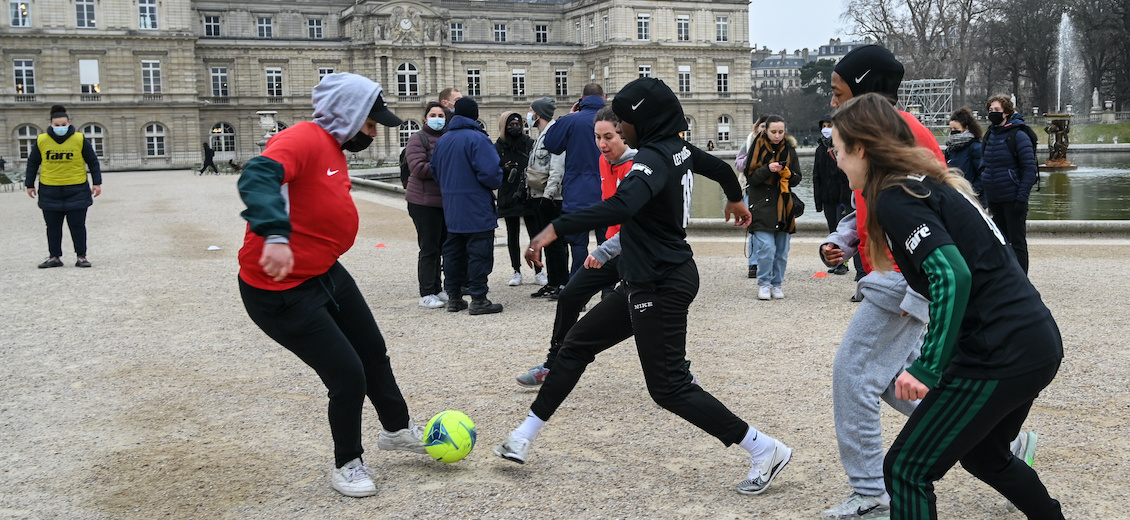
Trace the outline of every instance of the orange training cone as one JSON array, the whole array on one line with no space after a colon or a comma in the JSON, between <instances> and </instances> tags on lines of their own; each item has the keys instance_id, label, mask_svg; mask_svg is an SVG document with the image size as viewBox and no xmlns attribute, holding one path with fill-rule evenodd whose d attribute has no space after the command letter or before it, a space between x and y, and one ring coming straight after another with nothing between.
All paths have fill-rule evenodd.
<instances>
[{"instance_id":1,"label":"orange training cone","mask_svg":"<svg viewBox=\"0 0 1130 520\"><path fill-rule=\"evenodd\" d=\"M829 275L827 273L823 271L819 271L814 274L813 277L818 278L825 278Z\"/></svg>"}]
</instances>

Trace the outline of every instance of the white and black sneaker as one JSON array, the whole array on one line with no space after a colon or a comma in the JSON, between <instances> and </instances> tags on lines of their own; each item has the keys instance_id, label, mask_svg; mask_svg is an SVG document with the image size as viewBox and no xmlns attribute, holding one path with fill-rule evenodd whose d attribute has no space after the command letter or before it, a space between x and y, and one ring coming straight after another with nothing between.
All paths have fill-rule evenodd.
<instances>
[{"instance_id":1,"label":"white and black sneaker","mask_svg":"<svg viewBox=\"0 0 1130 520\"><path fill-rule=\"evenodd\" d=\"M330 476L332 488L345 496L356 497L365 497L375 495L377 491L376 487L369 474L368 468L364 466L360 458L356 458L339 468L334 468Z\"/></svg>"},{"instance_id":2,"label":"white and black sneaker","mask_svg":"<svg viewBox=\"0 0 1130 520\"><path fill-rule=\"evenodd\" d=\"M890 497L885 493L875 496L863 495L859 493L853 493L850 497L838 506L824 511L821 515L821 520L855 520L859 519L876 520L888 520L890 513Z\"/></svg>"},{"instance_id":3,"label":"white and black sneaker","mask_svg":"<svg viewBox=\"0 0 1130 520\"><path fill-rule=\"evenodd\" d=\"M778 440L774 440L775 445L772 454L761 461L751 461L753 465L746 479L737 484L736 489L741 494L757 495L763 493L770 485L791 459L792 449Z\"/></svg>"},{"instance_id":4,"label":"white and black sneaker","mask_svg":"<svg viewBox=\"0 0 1130 520\"><path fill-rule=\"evenodd\" d=\"M519 463L524 464L528 455L532 443L529 439L511 436L494 448L494 454L504 459Z\"/></svg>"}]
</instances>

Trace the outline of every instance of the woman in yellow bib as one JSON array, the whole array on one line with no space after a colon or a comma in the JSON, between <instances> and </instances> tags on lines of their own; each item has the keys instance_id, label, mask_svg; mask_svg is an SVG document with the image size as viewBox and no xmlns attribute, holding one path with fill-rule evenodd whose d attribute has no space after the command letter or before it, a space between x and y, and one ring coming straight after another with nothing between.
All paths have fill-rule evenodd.
<instances>
[{"instance_id":1,"label":"woman in yellow bib","mask_svg":"<svg viewBox=\"0 0 1130 520\"><path fill-rule=\"evenodd\" d=\"M49 251L49 257L37 267L46 268L62 266L62 230L63 220L67 222L77 257L76 267L92 267L87 258L87 234L85 224L87 209L101 192L101 173L97 155L89 142L71 126L69 117L62 105L52 105L50 117L51 124L50 131L39 135L29 154L25 177L25 184L29 197L36 198L35 178L39 176L38 205L42 209L46 226ZM92 182L88 183L86 166Z\"/></svg>"}]
</instances>

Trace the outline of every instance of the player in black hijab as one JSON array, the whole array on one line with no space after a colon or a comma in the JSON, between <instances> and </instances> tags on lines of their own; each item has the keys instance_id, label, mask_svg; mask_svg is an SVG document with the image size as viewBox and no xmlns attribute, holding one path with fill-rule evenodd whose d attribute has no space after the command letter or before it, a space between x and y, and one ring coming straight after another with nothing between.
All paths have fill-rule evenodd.
<instances>
[{"instance_id":1,"label":"player in black hijab","mask_svg":"<svg viewBox=\"0 0 1130 520\"><path fill-rule=\"evenodd\" d=\"M685 362L688 309L699 289L699 276L690 247L685 240L694 171L720 183L729 201L724 208L727 220L733 215L736 225L747 226L750 218L734 171L722 161L684 141L679 134L688 128L677 97L663 82L653 78L640 78L622 88L611 105L621 121L621 133L629 146L638 149L632 169L622 181L615 195L596 205L557 219L532 240L525 256L530 263L539 263L541 249L558 236L621 223L622 258L620 268L624 283L584 316L571 330L526 419L506 440L494 449L497 456L523 464L539 430L560 405L598 353L634 335L648 390L655 402L718 438L724 445L739 444L749 451L753 468L736 489L743 494L761 494L790 460L792 449L745 423L709 393L691 382Z\"/></svg>"}]
</instances>

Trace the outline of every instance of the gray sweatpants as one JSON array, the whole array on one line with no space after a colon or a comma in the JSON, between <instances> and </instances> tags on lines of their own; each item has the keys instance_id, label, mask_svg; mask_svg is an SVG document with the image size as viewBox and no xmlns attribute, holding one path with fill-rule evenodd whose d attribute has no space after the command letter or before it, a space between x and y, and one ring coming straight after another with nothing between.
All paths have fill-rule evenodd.
<instances>
[{"instance_id":1,"label":"gray sweatpants","mask_svg":"<svg viewBox=\"0 0 1130 520\"><path fill-rule=\"evenodd\" d=\"M833 392L834 418L841 461L854 491L864 495L879 495L885 491L883 472L884 453L880 418L880 398L908 417L918 403L896 399L894 385L897 376L919 356L929 317L927 300L908 287L904 277L897 271L882 272L874 271L858 281L858 288L865 297L853 316L835 357L833 368Z\"/></svg>"}]
</instances>

